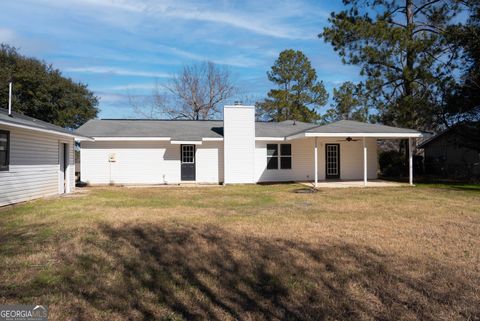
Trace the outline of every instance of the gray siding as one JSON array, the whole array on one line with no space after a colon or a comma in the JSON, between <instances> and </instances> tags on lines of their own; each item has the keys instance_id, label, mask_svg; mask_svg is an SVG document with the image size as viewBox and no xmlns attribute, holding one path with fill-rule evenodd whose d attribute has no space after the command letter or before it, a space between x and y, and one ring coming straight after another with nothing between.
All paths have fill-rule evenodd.
<instances>
[{"instance_id":1,"label":"gray siding","mask_svg":"<svg viewBox=\"0 0 480 321\"><path fill-rule=\"evenodd\" d=\"M462 178L472 178L472 176L479 177L480 175L480 153L475 150L460 146L461 141L463 138L451 133L447 133L426 144L424 147L424 151L425 161L424 159L425 169L427 174L436 175L443 177Z\"/></svg>"}]
</instances>

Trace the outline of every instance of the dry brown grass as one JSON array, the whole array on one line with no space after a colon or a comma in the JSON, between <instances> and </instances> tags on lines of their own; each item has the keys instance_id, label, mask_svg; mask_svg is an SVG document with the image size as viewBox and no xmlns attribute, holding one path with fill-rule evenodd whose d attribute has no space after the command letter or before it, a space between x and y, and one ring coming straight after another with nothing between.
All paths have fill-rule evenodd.
<instances>
[{"instance_id":1,"label":"dry brown grass","mask_svg":"<svg viewBox=\"0 0 480 321\"><path fill-rule=\"evenodd\" d=\"M0 303L29 303L50 305L50 320L480 320L480 193L436 188L332 189L313 194L295 194L298 185L273 185L269 186L236 186L203 188L94 188L79 197L36 201L0 211Z\"/></svg>"}]
</instances>

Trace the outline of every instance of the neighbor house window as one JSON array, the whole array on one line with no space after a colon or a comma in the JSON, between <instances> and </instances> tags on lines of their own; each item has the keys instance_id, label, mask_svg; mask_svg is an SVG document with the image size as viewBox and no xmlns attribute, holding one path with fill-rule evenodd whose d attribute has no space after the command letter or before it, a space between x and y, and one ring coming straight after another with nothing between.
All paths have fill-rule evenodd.
<instances>
[{"instance_id":1,"label":"neighbor house window","mask_svg":"<svg viewBox=\"0 0 480 321\"><path fill-rule=\"evenodd\" d=\"M278 145L276 144L267 144L267 169L278 169Z\"/></svg>"},{"instance_id":2,"label":"neighbor house window","mask_svg":"<svg viewBox=\"0 0 480 321\"><path fill-rule=\"evenodd\" d=\"M7 131L0 130L0 171L8 171L9 169L9 165L10 139L10 133Z\"/></svg>"},{"instance_id":3,"label":"neighbor house window","mask_svg":"<svg viewBox=\"0 0 480 321\"><path fill-rule=\"evenodd\" d=\"M292 163L291 144L267 144L267 169L291 169Z\"/></svg>"}]
</instances>

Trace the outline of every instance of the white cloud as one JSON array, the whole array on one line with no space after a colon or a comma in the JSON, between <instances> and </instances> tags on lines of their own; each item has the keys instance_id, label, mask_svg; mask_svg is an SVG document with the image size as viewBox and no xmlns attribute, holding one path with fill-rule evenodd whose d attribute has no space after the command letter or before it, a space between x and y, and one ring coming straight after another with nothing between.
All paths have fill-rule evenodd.
<instances>
[{"instance_id":1,"label":"white cloud","mask_svg":"<svg viewBox=\"0 0 480 321\"><path fill-rule=\"evenodd\" d=\"M17 38L15 33L13 30L5 28L0 28L0 43L10 43L14 41Z\"/></svg>"},{"instance_id":2,"label":"white cloud","mask_svg":"<svg viewBox=\"0 0 480 321\"><path fill-rule=\"evenodd\" d=\"M200 3L199 1L177 1L165 0L161 1L143 0L74 0L67 2L63 0L49 0L47 4L59 6L65 6L74 4L85 7L95 7L94 13L98 14L97 8L102 8L108 11L102 13L103 17L111 22L116 19L121 23L127 23L126 16L120 15L115 19L113 11L149 15L159 18L172 18L185 20L209 22L225 25L240 29L247 30L256 34L278 38L293 39L316 39L316 34L297 27L285 20L292 19L296 20L301 19L306 20L307 16L323 19L328 18L328 14L317 7L313 9L305 3L292 2L286 1L280 2L256 1L242 3L243 11L231 6L213 2Z\"/></svg>"},{"instance_id":3,"label":"white cloud","mask_svg":"<svg viewBox=\"0 0 480 321\"><path fill-rule=\"evenodd\" d=\"M95 92L95 94L99 96L102 103L127 103L128 101L128 96L120 94L115 94L103 92Z\"/></svg>"},{"instance_id":4,"label":"white cloud","mask_svg":"<svg viewBox=\"0 0 480 321\"><path fill-rule=\"evenodd\" d=\"M151 77L156 77L161 78L170 77L171 75L167 73L158 72L142 71L128 69L122 68L111 67L99 66L92 66L88 67L71 67L62 69L66 72L79 73L88 73L109 74L125 76Z\"/></svg>"},{"instance_id":5,"label":"white cloud","mask_svg":"<svg viewBox=\"0 0 480 321\"><path fill-rule=\"evenodd\" d=\"M108 88L108 89L116 91L120 91L139 90L153 90L157 88L157 85L154 83L141 83L137 84L132 84L113 86Z\"/></svg>"},{"instance_id":6,"label":"white cloud","mask_svg":"<svg viewBox=\"0 0 480 321\"><path fill-rule=\"evenodd\" d=\"M243 17L238 13L233 13L217 11L196 10L192 8L169 8L164 11L159 11L162 15L189 20L204 21L229 25L236 28L243 29L262 35L280 38L301 39L313 37L306 37L301 31L289 26L276 25L266 19L257 19L253 17Z\"/></svg>"},{"instance_id":7,"label":"white cloud","mask_svg":"<svg viewBox=\"0 0 480 321\"><path fill-rule=\"evenodd\" d=\"M262 64L262 61L257 59L247 57L245 56L239 55L237 56L233 56L226 58L215 59L211 60L215 63L232 66L241 67L252 67L257 66Z\"/></svg>"},{"instance_id":8,"label":"white cloud","mask_svg":"<svg viewBox=\"0 0 480 321\"><path fill-rule=\"evenodd\" d=\"M68 1L62 0L44 0L45 3L50 5L63 6L67 7L73 5L71 4L77 5L97 7L103 7L107 9L118 9L128 11L136 12L140 12L145 9L145 5L138 1L122 0L72 0Z\"/></svg>"}]
</instances>

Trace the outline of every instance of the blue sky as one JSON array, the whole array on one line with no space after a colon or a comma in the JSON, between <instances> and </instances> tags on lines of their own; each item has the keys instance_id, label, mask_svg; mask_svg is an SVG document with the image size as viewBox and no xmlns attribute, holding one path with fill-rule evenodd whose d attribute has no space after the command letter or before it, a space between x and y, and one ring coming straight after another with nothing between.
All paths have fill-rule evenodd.
<instances>
[{"instance_id":1,"label":"blue sky","mask_svg":"<svg viewBox=\"0 0 480 321\"><path fill-rule=\"evenodd\" d=\"M100 98L100 118L127 118L136 116L128 102L128 96L150 95L156 83L164 83L184 65L208 60L227 66L231 71L236 84L246 96L262 98L272 86L265 75L281 51L288 48L301 50L310 58L319 78L324 81L329 92L345 80L359 81L358 68L342 65L341 60L329 45L318 39L317 35L328 22L329 12L341 10L342 5L340 0L322 1L292 0L287 1L255 0L237 1L221 0L217 1L105 0L19 0L15 1L2 1L0 13L0 41L19 47L22 53L45 60L73 79L87 84Z\"/></svg>"}]
</instances>

